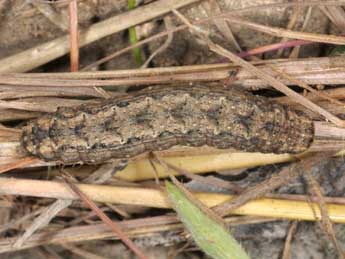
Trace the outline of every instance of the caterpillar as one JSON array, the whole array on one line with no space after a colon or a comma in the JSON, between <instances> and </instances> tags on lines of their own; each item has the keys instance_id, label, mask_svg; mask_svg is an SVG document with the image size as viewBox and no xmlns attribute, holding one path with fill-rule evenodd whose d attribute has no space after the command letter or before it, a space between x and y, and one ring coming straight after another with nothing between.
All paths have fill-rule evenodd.
<instances>
[{"instance_id":1,"label":"caterpillar","mask_svg":"<svg viewBox=\"0 0 345 259\"><path fill-rule=\"evenodd\" d=\"M130 158L145 152L164 150L176 145L192 146L196 147L206 145L220 149L234 148L241 151L271 153L298 153L307 150L313 141L313 122L308 116L301 112L275 102L261 96L256 96L235 88L227 89L222 87L190 86L177 86L175 87L158 87L146 89L110 99L94 104L69 108L61 107L55 112L31 121L24 127L21 139L21 145L28 153L38 157L45 161L54 161L62 163L100 163L113 158Z\"/></svg>"}]
</instances>

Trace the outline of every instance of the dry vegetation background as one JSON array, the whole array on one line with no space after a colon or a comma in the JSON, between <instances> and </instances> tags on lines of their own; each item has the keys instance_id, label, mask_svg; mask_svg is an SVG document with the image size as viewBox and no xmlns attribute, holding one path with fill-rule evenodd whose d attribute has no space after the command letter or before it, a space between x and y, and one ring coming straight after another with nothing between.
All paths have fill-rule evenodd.
<instances>
[{"instance_id":1,"label":"dry vegetation background","mask_svg":"<svg viewBox=\"0 0 345 259\"><path fill-rule=\"evenodd\" d=\"M0 236L0 258L134 258L133 254L119 241L119 237L68 187L61 177L62 171L72 176L73 180L88 197L132 239L148 258L204 258L204 254L198 250L173 213L162 189L163 183L155 181L155 174L164 177L167 163L185 170L172 170L189 189L201 193L198 197L209 206L216 206L216 211L223 215L233 234L253 258L344 258L345 224L345 164L341 152L333 156L344 147L345 62L343 57L345 41L345 1L215 0L143 0L133 11L128 11L128 0L58 0L54 1L34 0L0 0ZM148 86L179 84L195 84L238 86L256 94L266 96L305 112L316 121L315 141L309 153L296 156L288 154L279 155L241 152L234 150L220 151L204 147L196 149L179 147L158 153L156 172L146 154L130 161L129 165L113 176L114 163L99 165L67 165L63 167L27 156L20 146L21 127L29 120L56 111L57 107L91 103ZM134 26L138 40L131 45L128 29ZM76 31L70 25L76 22L73 15L78 17L79 42L75 40ZM140 47L141 65L133 55L133 47ZM220 205L234 194L234 201ZM70 2L77 2L74 10Z\"/></svg>"}]
</instances>

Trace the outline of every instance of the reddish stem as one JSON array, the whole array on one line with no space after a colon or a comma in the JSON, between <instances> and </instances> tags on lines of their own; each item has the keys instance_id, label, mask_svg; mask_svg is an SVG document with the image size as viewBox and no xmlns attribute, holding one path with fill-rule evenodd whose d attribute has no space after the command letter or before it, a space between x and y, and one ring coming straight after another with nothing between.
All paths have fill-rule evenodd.
<instances>
[{"instance_id":1,"label":"reddish stem","mask_svg":"<svg viewBox=\"0 0 345 259\"><path fill-rule=\"evenodd\" d=\"M118 235L118 236L137 257L141 259L148 259L143 253L143 252L136 247L136 246L115 222L112 221L98 206L90 199L73 183L65 176L63 174L63 178L73 192L77 194L84 203L91 209L92 209L99 218L112 229L112 231Z\"/></svg>"},{"instance_id":2,"label":"reddish stem","mask_svg":"<svg viewBox=\"0 0 345 259\"><path fill-rule=\"evenodd\" d=\"M79 57L78 36L78 17L77 0L71 0L69 4L69 14L70 34L70 63L71 69L70 67L71 72L73 72L78 71L79 65Z\"/></svg>"},{"instance_id":3,"label":"reddish stem","mask_svg":"<svg viewBox=\"0 0 345 259\"><path fill-rule=\"evenodd\" d=\"M302 40L293 40L289 41L283 42L267 45L252 49L251 50L242 52L238 54L237 55L242 58L254 55L260 54L271 51L293 47L311 44L312 43L316 43L314 42Z\"/></svg>"}]
</instances>

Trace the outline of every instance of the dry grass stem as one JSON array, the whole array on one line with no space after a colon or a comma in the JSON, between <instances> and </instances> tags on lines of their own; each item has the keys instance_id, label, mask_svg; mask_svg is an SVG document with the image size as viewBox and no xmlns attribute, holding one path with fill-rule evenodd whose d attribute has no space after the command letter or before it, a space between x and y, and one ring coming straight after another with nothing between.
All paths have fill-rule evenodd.
<instances>
[{"instance_id":1,"label":"dry grass stem","mask_svg":"<svg viewBox=\"0 0 345 259\"><path fill-rule=\"evenodd\" d=\"M323 194L320 186L309 170L306 170L306 172L304 175L305 179L306 179L308 184L309 190L314 197L317 197L318 201L318 205L320 209L321 215L322 216L320 221L321 227L327 236L333 243L335 247L337 250L339 258L342 259L344 258L344 252L341 247L335 233L333 224L331 220L330 219L329 214Z\"/></svg>"},{"instance_id":2,"label":"dry grass stem","mask_svg":"<svg viewBox=\"0 0 345 259\"><path fill-rule=\"evenodd\" d=\"M141 67L142 68L146 68L155 56L162 52L169 47L173 40L173 34L172 30L175 26L173 24L171 20L171 17L168 16L164 18L164 23L166 28L169 33L168 32L168 36L164 43L157 49L153 52Z\"/></svg>"},{"instance_id":3,"label":"dry grass stem","mask_svg":"<svg viewBox=\"0 0 345 259\"><path fill-rule=\"evenodd\" d=\"M63 31L68 31L69 26L67 21L66 17L64 17L58 12L48 3L43 3L39 1L32 1L31 3L35 6L37 10L45 16L50 21Z\"/></svg>"},{"instance_id":4,"label":"dry grass stem","mask_svg":"<svg viewBox=\"0 0 345 259\"><path fill-rule=\"evenodd\" d=\"M94 90L95 86L103 87L108 86L115 86L120 89L123 85L127 86L139 84L146 85L165 84L169 84L173 81L183 83L225 80L229 77L229 72L235 72L239 70L239 66L232 64L212 64L210 65L198 65L174 67L122 70L110 71L85 72L67 73L46 73L14 74L0 74L0 90L3 91L42 92L56 92L57 96L64 94L74 96L88 96L103 97L98 92ZM270 66L308 84L321 84L325 85L330 84L334 85L345 84L345 79L344 60L339 57L328 58L327 56L322 58L314 58L295 60L279 60L257 61L251 63L264 72L272 76L276 76L276 73L272 72ZM267 83L264 81L255 77L250 71L240 70L236 76L236 80L233 84L249 89L267 88ZM282 78L282 83L290 85L294 83Z\"/></svg>"},{"instance_id":5,"label":"dry grass stem","mask_svg":"<svg viewBox=\"0 0 345 259\"><path fill-rule=\"evenodd\" d=\"M159 190L150 188L128 187L120 187L103 185L77 184L78 188L93 201L119 204L136 205L157 208L171 208L165 193ZM277 199L263 198L246 203L241 207L232 211L232 214L291 219L308 220L317 220L321 219L321 213L317 204L300 201ZM36 180L14 179L8 178L0 178L0 194L5 195L17 195L75 200L79 197L73 193L65 184L57 182ZM197 198L208 207L214 207L234 197L230 195L211 193L193 193ZM345 206L337 204L327 204L328 213L332 222L337 223L345 223Z\"/></svg>"},{"instance_id":6,"label":"dry grass stem","mask_svg":"<svg viewBox=\"0 0 345 259\"><path fill-rule=\"evenodd\" d=\"M306 29L312 14L313 9L314 10L312 6L308 7L303 23L301 30L301 31L305 31L305 29ZM289 56L289 58L298 58L301 46L295 46L291 52Z\"/></svg>"},{"instance_id":7,"label":"dry grass stem","mask_svg":"<svg viewBox=\"0 0 345 259\"><path fill-rule=\"evenodd\" d=\"M340 6L320 6L319 8L323 11L332 22L336 25L339 30L343 33L345 32L345 14L344 9Z\"/></svg>"},{"instance_id":8,"label":"dry grass stem","mask_svg":"<svg viewBox=\"0 0 345 259\"><path fill-rule=\"evenodd\" d=\"M99 208L92 200L79 189L79 187L73 183L66 177L64 177L65 182L66 182L69 187L88 207L94 211L97 215L106 225L112 229L112 230L121 240L138 258L143 259L148 259L138 247L132 242L124 231L118 225L118 224L113 221L101 210Z\"/></svg>"},{"instance_id":9,"label":"dry grass stem","mask_svg":"<svg viewBox=\"0 0 345 259\"><path fill-rule=\"evenodd\" d=\"M96 225L71 227L55 232L43 232L35 234L31 237L22 249L34 247L41 245L61 243L86 241L91 240L108 239L110 238L117 239L113 232L104 224L94 224ZM131 220L125 220L119 223L121 228L125 229L127 234L132 237L144 237L155 233L168 231L181 230L183 227L174 216L158 216ZM239 217L224 218L228 225L233 226L245 224L260 224L260 223L276 221L278 219L274 219L246 216ZM15 251L18 251L12 247L13 238L0 239L0 253Z\"/></svg>"},{"instance_id":10,"label":"dry grass stem","mask_svg":"<svg viewBox=\"0 0 345 259\"><path fill-rule=\"evenodd\" d=\"M254 30L258 31L274 36L279 37L283 37L293 39L297 39L309 41L326 43L330 44L343 45L345 44L345 38L340 36L330 35L319 34L304 32L300 32L294 31L278 28L271 27L248 21L238 17L231 16L227 16L225 19L231 23L238 24L248 27Z\"/></svg>"},{"instance_id":11,"label":"dry grass stem","mask_svg":"<svg viewBox=\"0 0 345 259\"><path fill-rule=\"evenodd\" d=\"M224 20L220 19L214 21L215 25L220 32L226 40L232 44L236 49L237 51L241 52L242 50L240 46L232 32L230 25ZM218 2L214 0L209 1L203 4L207 6L207 10L209 13L210 19L222 13Z\"/></svg>"},{"instance_id":12,"label":"dry grass stem","mask_svg":"<svg viewBox=\"0 0 345 259\"><path fill-rule=\"evenodd\" d=\"M301 168L306 168L310 169L312 165L319 162L321 158L322 159L326 158L330 156L330 154L326 155L322 153L309 157L296 164L293 164L283 169L279 174L275 175L259 184L258 184L251 188L249 188L243 192L235 198L225 202L213 208L216 213L222 216L226 215L237 208L238 208L245 204L249 201L262 197L266 194L283 185L286 184L295 179L300 175Z\"/></svg>"},{"instance_id":13,"label":"dry grass stem","mask_svg":"<svg viewBox=\"0 0 345 259\"><path fill-rule=\"evenodd\" d=\"M290 224L287 236L285 241L284 248L283 252L282 259L291 259L291 245L293 237L296 231L298 225L298 221L294 221Z\"/></svg>"},{"instance_id":14,"label":"dry grass stem","mask_svg":"<svg viewBox=\"0 0 345 259\"><path fill-rule=\"evenodd\" d=\"M51 221L59 213L64 209L68 208L72 204L72 200L58 199L53 203L45 208L40 214L26 229L23 235L20 236L16 241L13 246L17 248L22 247L27 240L38 230L47 226ZM121 161L115 161L109 164L105 164L96 170L85 179L82 181L85 183L101 184L109 181L117 169L122 167Z\"/></svg>"},{"instance_id":15,"label":"dry grass stem","mask_svg":"<svg viewBox=\"0 0 345 259\"><path fill-rule=\"evenodd\" d=\"M289 16L289 21L287 25L287 29L290 30L292 30L295 26L297 22L297 21L301 14L303 14L303 8L300 7L300 6L297 6L293 7L292 13L290 17ZM277 55L279 57L281 57L283 53L283 49L279 49L281 50L278 50ZM284 36L280 41L280 43L284 43L288 41L288 38L284 38Z\"/></svg>"},{"instance_id":16,"label":"dry grass stem","mask_svg":"<svg viewBox=\"0 0 345 259\"><path fill-rule=\"evenodd\" d=\"M70 68L71 72L73 72L78 71L79 67L79 45L78 24L78 13L77 0L71 0L69 3L69 26L70 46Z\"/></svg>"},{"instance_id":17,"label":"dry grass stem","mask_svg":"<svg viewBox=\"0 0 345 259\"><path fill-rule=\"evenodd\" d=\"M160 165L164 165L166 171L170 169L172 173L174 171L178 173L178 175L182 175L188 177L188 178L207 185L225 189L229 189L234 191L238 193L242 192L244 190L242 188L228 181L224 181L220 179L213 177L214 178L209 177L205 177L194 174L186 170L177 167L165 161L156 154L154 152L155 160L159 162ZM156 174L157 172L157 168L156 170Z\"/></svg>"}]
</instances>

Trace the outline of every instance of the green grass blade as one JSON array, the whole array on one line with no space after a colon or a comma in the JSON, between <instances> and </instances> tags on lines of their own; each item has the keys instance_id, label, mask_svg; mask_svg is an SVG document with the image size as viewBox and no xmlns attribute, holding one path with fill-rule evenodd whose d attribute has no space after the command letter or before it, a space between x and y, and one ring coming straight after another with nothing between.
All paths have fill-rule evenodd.
<instances>
[{"instance_id":1,"label":"green grass blade","mask_svg":"<svg viewBox=\"0 0 345 259\"><path fill-rule=\"evenodd\" d=\"M129 31L129 38L130 42L132 45L138 42L135 27L132 27L128 29ZM132 51L136 61L137 65L142 65L142 59L141 52L140 48L136 47L138 48L134 48ZM133 10L136 6L136 0L128 0L128 8L129 10Z\"/></svg>"},{"instance_id":2,"label":"green grass blade","mask_svg":"<svg viewBox=\"0 0 345 259\"><path fill-rule=\"evenodd\" d=\"M218 259L249 259L249 257L238 242L234 239L228 230L224 226L205 214L202 210L186 197L182 191L176 186L170 182L166 182L166 187L168 194L168 196L181 220L192 236L196 244L207 254L213 258Z\"/></svg>"},{"instance_id":3,"label":"green grass blade","mask_svg":"<svg viewBox=\"0 0 345 259\"><path fill-rule=\"evenodd\" d=\"M338 46L334 48L331 52L329 56L344 56L345 54L345 46L341 45L342 46Z\"/></svg>"}]
</instances>

